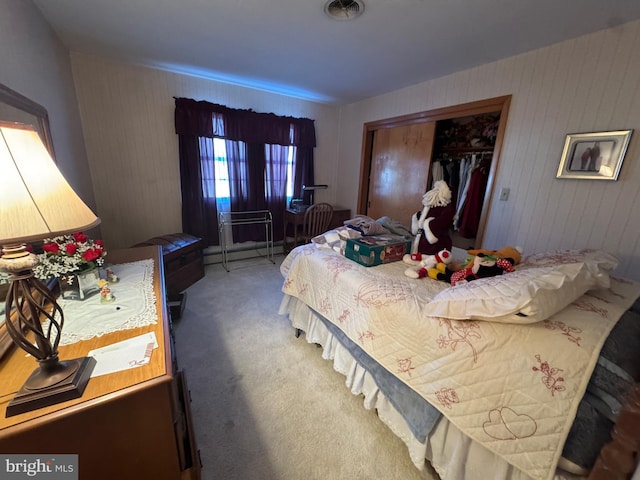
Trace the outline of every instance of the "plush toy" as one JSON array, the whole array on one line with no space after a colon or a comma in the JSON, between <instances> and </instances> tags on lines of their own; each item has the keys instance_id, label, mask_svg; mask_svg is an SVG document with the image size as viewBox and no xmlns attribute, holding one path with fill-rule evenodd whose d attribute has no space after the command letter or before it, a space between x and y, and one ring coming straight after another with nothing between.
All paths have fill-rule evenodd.
<instances>
[{"instance_id":1,"label":"plush toy","mask_svg":"<svg viewBox=\"0 0 640 480\"><path fill-rule=\"evenodd\" d=\"M412 254L420 253L429 255L433 255L444 249L451 250L452 246L452 241L449 235L455 213L455 209L451 202L451 191L445 181L439 180L434 183L434 187L423 195L422 200L423 208L421 212L414 213L412 217L411 230L415 236L411 250Z\"/></svg>"},{"instance_id":2,"label":"plush toy","mask_svg":"<svg viewBox=\"0 0 640 480\"><path fill-rule=\"evenodd\" d=\"M514 260L510 258L499 258L487 255L483 253L479 253L471 258L465 267L451 275L450 284L454 286L460 283L499 275L505 272L514 272Z\"/></svg>"},{"instance_id":3,"label":"plush toy","mask_svg":"<svg viewBox=\"0 0 640 480\"><path fill-rule=\"evenodd\" d=\"M407 276L411 278L423 278L428 276L428 270L435 268L439 265L445 266L451 263L453 259L451 252L445 249L433 255L424 255L420 253L412 254L405 254L403 258L404 262L413 266L406 269L404 273Z\"/></svg>"},{"instance_id":4,"label":"plush toy","mask_svg":"<svg viewBox=\"0 0 640 480\"><path fill-rule=\"evenodd\" d=\"M451 283L451 277L458 269L454 266L442 264L438 264L433 268L428 269L427 275L434 280L443 281L447 283Z\"/></svg>"},{"instance_id":5,"label":"plush toy","mask_svg":"<svg viewBox=\"0 0 640 480\"><path fill-rule=\"evenodd\" d=\"M481 253L498 258L510 258L513 260L513 264L516 265L520 263L522 253L522 249L519 247L504 246L498 250L476 249L466 251L470 255L477 255Z\"/></svg>"}]
</instances>

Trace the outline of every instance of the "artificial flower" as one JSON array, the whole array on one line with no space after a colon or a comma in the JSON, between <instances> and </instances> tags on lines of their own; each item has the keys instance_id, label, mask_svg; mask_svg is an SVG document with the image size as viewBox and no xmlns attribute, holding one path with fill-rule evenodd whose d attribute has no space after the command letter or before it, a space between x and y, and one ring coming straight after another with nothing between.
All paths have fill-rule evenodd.
<instances>
[{"instance_id":1,"label":"artificial flower","mask_svg":"<svg viewBox=\"0 0 640 480\"><path fill-rule=\"evenodd\" d=\"M44 239L42 248L43 253L39 255L39 264L35 266L33 270L36 277L42 279L48 279L54 277L65 277L69 280L74 276L83 272L103 265L106 254L102 240L92 240L82 232L77 232L73 234Z\"/></svg>"}]
</instances>

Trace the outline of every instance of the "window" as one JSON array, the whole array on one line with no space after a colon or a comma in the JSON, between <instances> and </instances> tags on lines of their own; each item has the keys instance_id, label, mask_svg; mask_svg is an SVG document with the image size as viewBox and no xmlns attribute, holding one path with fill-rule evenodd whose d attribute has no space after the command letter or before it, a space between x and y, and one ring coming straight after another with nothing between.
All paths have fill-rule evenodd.
<instances>
[{"instance_id":1,"label":"window","mask_svg":"<svg viewBox=\"0 0 640 480\"><path fill-rule=\"evenodd\" d=\"M301 196L302 185L314 183L314 150L316 143L314 119L298 118L231 108L205 101L176 97L175 128L178 135L182 201L182 230L202 238L206 245L219 245L218 210L245 211L255 209L269 209L274 215L274 240L281 240L283 233L283 213L292 196ZM253 240L259 236L256 228L236 229L238 243Z\"/></svg>"},{"instance_id":2,"label":"window","mask_svg":"<svg viewBox=\"0 0 640 480\"><path fill-rule=\"evenodd\" d=\"M206 198L215 199L218 211L230 211L230 196L229 173L226 150L226 141L221 138L201 138L201 152L210 152L210 154L202 156L201 170L203 189ZM293 195L294 162L296 146L285 146L286 151L286 204L289 205ZM265 174L265 191L270 192L273 187L272 180L278 187L278 180L270 178L269 172L273 170L268 168ZM270 148L267 144L264 148Z\"/></svg>"}]
</instances>

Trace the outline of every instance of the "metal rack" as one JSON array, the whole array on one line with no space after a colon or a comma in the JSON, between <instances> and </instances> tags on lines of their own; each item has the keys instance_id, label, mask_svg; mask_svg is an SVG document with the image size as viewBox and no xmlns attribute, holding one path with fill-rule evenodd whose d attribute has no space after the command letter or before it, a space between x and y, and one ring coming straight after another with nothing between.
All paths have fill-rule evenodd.
<instances>
[{"instance_id":1,"label":"metal rack","mask_svg":"<svg viewBox=\"0 0 640 480\"><path fill-rule=\"evenodd\" d=\"M274 256L273 235L273 224L272 215L269 210L255 210L257 211L229 212L220 212L218 222L223 267L229 272L228 248L225 230L227 226L249 225L264 224L267 250L266 258L270 261L275 264Z\"/></svg>"}]
</instances>

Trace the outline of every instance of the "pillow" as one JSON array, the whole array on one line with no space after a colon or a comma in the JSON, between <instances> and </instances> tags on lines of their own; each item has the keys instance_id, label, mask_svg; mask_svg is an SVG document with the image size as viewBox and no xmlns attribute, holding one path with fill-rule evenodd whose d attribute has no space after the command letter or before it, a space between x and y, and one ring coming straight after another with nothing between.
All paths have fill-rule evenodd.
<instances>
[{"instance_id":1,"label":"pillow","mask_svg":"<svg viewBox=\"0 0 640 480\"><path fill-rule=\"evenodd\" d=\"M461 320L466 319L481 320L504 323L532 323L544 320L561 310L592 288L609 288L609 271L617 266L617 260L606 252L590 251L564 251L534 256L524 261L514 272L477 280L447 288L434 297L424 310L427 315Z\"/></svg>"},{"instance_id":2,"label":"pillow","mask_svg":"<svg viewBox=\"0 0 640 480\"><path fill-rule=\"evenodd\" d=\"M520 265L520 268L550 266L554 266L563 264L580 263L588 264L599 271L607 273L618 266L618 260L612 255L602 250L588 249L578 249L576 250L560 250L551 252L534 254L524 258Z\"/></svg>"}]
</instances>

